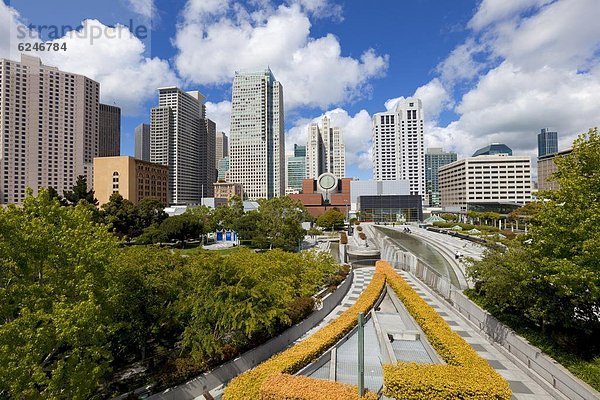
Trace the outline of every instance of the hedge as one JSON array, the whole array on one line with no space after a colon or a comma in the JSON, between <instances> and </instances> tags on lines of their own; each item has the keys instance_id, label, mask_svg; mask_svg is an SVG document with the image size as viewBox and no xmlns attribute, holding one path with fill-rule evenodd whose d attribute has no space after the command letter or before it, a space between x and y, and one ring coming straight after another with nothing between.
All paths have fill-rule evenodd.
<instances>
[{"instance_id":1,"label":"hedge","mask_svg":"<svg viewBox=\"0 0 600 400\"><path fill-rule=\"evenodd\" d=\"M387 282L422 329L430 343L447 365L405 363L384 366L384 395L399 399L446 399L450 398L473 399L488 399L507 400L511 398L512 393L508 384L462 337L452 330L445 320L417 294L403 278L385 261L377 261L377 268L385 273Z\"/></svg>"},{"instance_id":2,"label":"hedge","mask_svg":"<svg viewBox=\"0 0 600 400\"><path fill-rule=\"evenodd\" d=\"M313 361L341 339L356 325L358 312L367 313L377 300L385 285L385 275L378 266L370 283L353 305L336 319L303 341L288 349L272 357L255 368L245 372L232 380L226 388L223 396L223 400L245 400L261 398L261 387L267 380L264 396L274 396L273 392L268 389L277 384L275 381L279 379L293 380L300 377L288 377L281 374L293 374ZM339 396L330 398L343 398L348 389L348 385L332 382L330 389L331 396ZM318 392L325 381L311 379L311 390ZM265 397L263 398L294 399L298 397ZM310 381L300 378L299 384L303 385Z\"/></svg>"},{"instance_id":3,"label":"hedge","mask_svg":"<svg viewBox=\"0 0 600 400\"><path fill-rule=\"evenodd\" d=\"M379 397L375 393L368 392L361 398L358 394L357 386L303 376L296 376L285 374L279 374L267 378L261 387L261 399L264 400L365 400L375 400Z\"/></svg>"},{"instance_id":4,"label":"hedge","mask_svg":"<svg viewBox=\"0 0 600 400\"><path fill-rule=\"evenodd\" d=\"M348 242L348 238L346 233L345 232L341 232L340 237L340 244L347 244Z\"/></svg>"}]
</instances>

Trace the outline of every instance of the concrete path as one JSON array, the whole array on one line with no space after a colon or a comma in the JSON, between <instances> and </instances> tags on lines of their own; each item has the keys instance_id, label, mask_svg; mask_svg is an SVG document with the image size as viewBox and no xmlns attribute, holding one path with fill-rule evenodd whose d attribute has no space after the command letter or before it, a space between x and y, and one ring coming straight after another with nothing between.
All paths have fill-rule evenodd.
<instances>
[{"instance_id":1,"label":"concrete path","mask_svg":"<svg viewBox=\"0 0 600 400\"><path fill-rule=\"evenodd\" d=\"M354 304L362 292L368 285L371 281L374 273L375 267L366 267L364 268L359 268L354 270L354 278L351 286L346 295L338 306L317 325L295 342L297 343L302 341L323 327L329 324L329 323L340 315Z\"/></svg>"}]
</instances>

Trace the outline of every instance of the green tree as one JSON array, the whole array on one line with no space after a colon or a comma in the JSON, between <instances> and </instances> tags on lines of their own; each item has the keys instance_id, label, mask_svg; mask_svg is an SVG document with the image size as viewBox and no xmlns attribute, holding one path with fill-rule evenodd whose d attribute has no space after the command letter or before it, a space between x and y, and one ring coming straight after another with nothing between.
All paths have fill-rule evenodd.
<instances>
[{"instance_id":1,"label":"green tree","mask_svg":"<svg viewBox=\"0 0 600 400\"><path fill-rule=\"evenodd\" d=\"M318 217L316 222L318 226L325 228L340 229L344 226L345 217L343 213L336 209L329 209L325 213Z\"/></svg>"},{"instance_id":2,"label":"green tree","mask_svg":"<svg viewBox=\"0 0 600 400\"><path fill-rule=\"evenodd\" d=\"M265 248L269 247L282 249L291 251L297 248L299 243L305 237L305 231L302 227L301 223L307 218L307 214L302 204L298 201L294 200L287 196L277 197L268 200L260 199L258 212L260 217L254 239L259 247Z\"/></svg>"},{"instance_id":3,"label":"green tree","mask_svg":"<svg viewBox=\"0 0 600 400\"><path fill-rule=\"evenodd\" d=\"M166 219L160 224L159 229L162 230L167 239L171 241L179 241L184 245L186 240L197 239L203 232L203 226L201 221L197 218L190 214L185 213L183 214L170 217Z\"/></svg>"},{"instance_id":4,"label":"green tree","mask_svg":"<svg viewBox=\"0 0 600 400\"><path fill-rule=\"evenodd\" d=\"M165 206L158 198L150 197L145 197L138 203L137 208L137 212L139 219L141 229L144 229L154 224L159 225L169 216L164 210Z\"/></svg>"},{"instance_id":5,"label":"green tree","mask_svg":"<svg viewBox=\"0 0 600 400\"><path fill-rule=\"evenodd\" d=\"M193 357L200 360L217 355L226 356L232 347L237 349L244 344L290 323L289 309L296 298L313 295L319 286L325 284L325 278L337 271L337 266L329 255L308 252L300 253L290 253L279 250L258 254L248 249L241 250L225 257L213 252L204 253L202 257L194 257L187 266L184 280L188 285L178 303L180 318L186 321L181 343L184 347L190 350Z\"/></svg>"},{"instance_id":6,"label":"green tree","mask_svg":"<svg viewBox=\"0 0 600 400\"><path fill-rule=\"evenodd\" d=\"M229 201L229 205L220 206L215 209L213 215L214 225L214 229L231 229L239 231L245 228L242 226L241 219L244 215L243 200L238 196L234 196Z\"/></svg>"},{"instance_id":7,"label":"green tree","mask_svg":"<svg viewBox=\"0 0 600 400\"><path fill-rule=\"evenodd\" d=\"M57 199L51 199L48 192L42 188L37 197L26 197L22 208L12 206L0 212L0 346L0 393L11 398L46 399L88 399L110 368L111 355L108 350L107 339L111 329L111 321L107 311L107 268L111 263L118 248L118 241L105 226L95 223L90 209L82 204L71 207L61 207Z\"/></svg>"},{"instance_id":8,"label":"green tree","mask_svg":"<svg viewBox=\"0 0 600 400\"><path fill-rule=\"evenodd\" d=\"M141 244L149 244L166 243L168 240L166 233L162 230L159 225L154 224L144 229L141 235L136 238L136 243Z\"/></svg>"},{"instance_id":9,"label":"green tree","mask_svg":"<svg viewBox=\"0 0 600 400\"><path fill-rule=\"evenodd\" d=\"M264 232L259 231L259 223L262 215L256 210L252 210L243 214L239 219L234 226L239 238L242 243L249 245L252 247L259 247L262 245L268 245Z\"/></svg>"},{"instance_id":10,"label":"green tree","mask_svg":"<svg viewBox=\"0 0 600 400\"><path fill-rule=\"evenodd\" d=\"M64 199L71 205L77 204L82 200L90 204L94 205L98 205L98 201L94 196L94 189L88 189L88 185L86 176L82 175L78 175L76 183L73 187L72 190L64 192Z\"/></svg>"},{"instance_id":11,"label":"green tree","mask_svg":"<svg viewBox=\"0 0 600 400\"><path fill-rule=\"evenodd\" d=\"M118 236L122 238L124 237L128 240L141 234L143 228L140 219L138 209L132 202L127 199L125 199L118 193L113 193L110 197L108 203L103 204L101 208L102 210L101 214L105 222L110 224L112 231Z\"/></svg>"},{"instance_id":12,"label":"green tree","mask_svg":"<svg viewBox=\"0 0 600 400\"><path fill-rule=\"evenodd\" d=\"M67 201L62 197L54 187L50 186L47 189L50 199L54 199L58 200L60 204L65 206L68 205Z\"/></svg>"},{"instance_id":13,"label":"green tree","mask_svg":"<svg viewBox=\"0 0 600 400\"><path fill-rule=\"evenodd\" d=\"M600 209L600 136L596 128L576 139L571 155L556 160L558 171L554 177L560 185L559 190L540 193L541 201L531 219L529 234L523 238L524 245L515 242L505 253L491 251L479 262L475 262L468 272L477 281L476 291L490 307L513 316L523 316L524 322L536 327L565 343L591 353L598 351L597 341L592 341L600 332L600 321L598 317L598 305L600 301ZM581 344L595 342L595 347Z\"/></svg>"},{"instance_id":14,"label":"green tree","mask_svg":"<svg viewBox=\"0 0 600 400\"><path fill-rule=\"evenodd\" d=\"M319 229L315 227L311 227L307 232L307 235L309 235L314 238L314 237L322 234L322 231Z\"/></svg>"},{"instance_id":15,"label":"green tree","mask_svg":"<svg viewBox=\"0 0 600 400\"><path fill-rule=\"evenodd\" d=\"M143 360L149 353L149 347L162 345L170 349L174 344L174 340L180 336L182 328L176 319L173 307L180 293L182 282L184 259L177 253L172 253L168 250L154 247L135 246L122 249L110 268L108 291L111 316L114 327L110 334L111 351L116 362L125 363L133 353Z\"/></svg>"},{"instance_id":16,"label":"green tree","mask_svg":"<svg viewBox=\"0 0 600 400\"><path fill-rule=\"evenodd\" d=\"M458 221L459 219L458 215L450 213L443 213L439 215L441 216L440 217L449 222L454 221Z\"/></svg>"}]
</instances>

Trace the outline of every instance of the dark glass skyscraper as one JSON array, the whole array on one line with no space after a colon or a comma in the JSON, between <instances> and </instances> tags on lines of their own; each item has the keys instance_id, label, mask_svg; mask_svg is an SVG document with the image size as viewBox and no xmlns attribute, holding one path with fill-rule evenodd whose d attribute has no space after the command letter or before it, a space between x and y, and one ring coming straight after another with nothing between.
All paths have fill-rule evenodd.
<instances>
[{"instance_id":1,"label":"dark glass skyscraper","mask_svg":"<svg viewBox=\"0 0 600 400\"><path fill-rule=\"evenodd\" d=\"M549 154L553 154L558 152L558 136L557 132L551 132L544 127L538 135L538 157L542 157Z\"/></svg>"}]
</instances>

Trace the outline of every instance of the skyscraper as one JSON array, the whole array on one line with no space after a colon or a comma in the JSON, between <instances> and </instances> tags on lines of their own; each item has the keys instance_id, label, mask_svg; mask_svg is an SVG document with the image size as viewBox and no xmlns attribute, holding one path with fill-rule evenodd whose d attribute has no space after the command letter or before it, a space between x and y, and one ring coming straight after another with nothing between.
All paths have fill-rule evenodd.
<instances>
[{"instance_id":1,"label":"skyscraper","mask_svg":"<svg viewBox=\"0 0 600 400\"><path fill-rule=\"evenodd\" d=\"M228 138L224 132L216 132L216 147L215 160L216 166L218 169L218 164L221 159L228 156L228 152L229 148Z\"/></svg>"},{"instance_id":2,"label":"skyscraper","mask_svg":"<svg viewBox=\"0 0 600 400\"><path fill-rule=\"evenodd\" d=\"M558 133L549 131L547 128L543 128L538 135L538 157L542 157L546 155L553 154L558 152Z\"/></svg>"},{"instance_id":3,"label":"skyscraper","mask_svg":"<svg viewBox=\"0 0 600 400\"><path fill-rule=\"evenodd\" d=\"M99 106L99 126L98 149L98 156L101 157L120 156L120 140L121 118L121 109L118 107L101 103Z\"/></svg>"},{"instance_id":4,"label":"skyscraper","mask_svg":"<svg viewBox=\"0 0 600 400\"><path fill-rule=\"evenodd\" d=\"M421 99L411 98L399 100L394 110L378 113L373 116L373 142L372 146L373 160L373 175L375 181L394 180L409 180L410 194L425 195L425 168L424 145L424 121Z\"/></svg>"},{"instance_id":5,"label":"skyscraper","mask_svg":"<svg viewBox=\"0 0 600 400\"><path fill-rule=\"evenodd\" d=\"M213 183L217 181L217 170L215 158L216 138L216 126L215 122L205 117L201 122L200 153L200 182L201 186L200 191L202 198L207 197L212 197L214 193L214 188Z\"/></svg>"},{"instance_id":6,"label":"skyscraper","mask_svg":"<svg viewBox=\"0 0 600 400\"><path fill-rule=\"evenodd\" d=\"M428 148L425 157L426 192L427 192L430 206L437 206L440 204L438 178L438 169L442 166L457 161L457 154L452 152L445 152L440 148Z\"/></svg>"},{"instance_id":7,"label":"skyscraper","mask_svg":"<svg viewBox=\"0 0 600 400\"><path fill-rule=\"evenodd\" d=\"M257 71L236 72L233 84L229 155L230 159L229 181L236 183L241 183L248 199L270 198L283 195L285 190L285 159L283 93L282 85L274 77L269 68Z\"/></svg>"},{"instance_id":8,"label":"skyscraper","mask_svg":"<svg viewBox=\"0 0 600 400\"><path fill-rule=\"evenodd\" d=\"M212 191L212 179L208 169L208 164L214 172L214 139L210 138L209 130L214 133L214 123L209 123L205 118L204 96L198 91L185 92L176 87L159 88L159 106L151 109L150 142L150 161L169 166L169 185L168 196L170 204L197 204L201 202L202 195L209 196Z\"/></svg>"},{"instance_id":9,"label":"skyscraper","mask_svg":"<svg viewBox=\"0 0 600 400\"><path fill-rule=\"evenodd\" d=\"M135 146L135 158L145 161L150 161L150 124L141 124L136 127L134 132Z\"/></svg>"},{"instance_id":10,"label":"skyscraper","mask_svg":"<svg viewBox=\"0 0 600 400\"><path fill-rule=\"evenodd\" d=\"M308 136L306 154L306 179L315 179L323 173L327 172L331 173L340 178L345 177L345 148L340 127L331 127L331 121L329 117L323 116L321 127L316 123L310 124L308 128Z\"/></svg>"},{"instance_id":11,"label":"skyscraper","mask_svg":"<svg viewBox=\"0 0 600 400\"><path fill-rule=\"evenodd\" d=\"M306 170L305 164L306 158L306 146L301 146L294 143L294 155L287 158L287 166L286 170L287 178L286 193L299 193L302 188L302 182L305 178Z\"/></svg>"},{"instance_id":12,"label":"skyscraper","mask_svg":"<svg viewBox=\"0 0 600 400\"><path fill-rule=\"evenodd\" d=\"M0 138L0 204L21 203L29 186L36 195L39 188L52 186L60 193L71 189L79 175L85 175L91 188L93 177L93 158L98 155L99 109L99 84L84 76L61 71L54 67L43 65L40 58L22 55L20 62L0 59L0 124L2 131Z\"/></svg>"},{"instance_id":13,"label":"skyscraper","mask_svg":"<svg viewBox=\"0 0 600 400\"><path fill-rule=\"evenodd\" d=\"M223 181L228 180L229 164L229 156L226 156L219 160L217 170L217 180L219 181Z\"/></svg>"}]
</instances>

